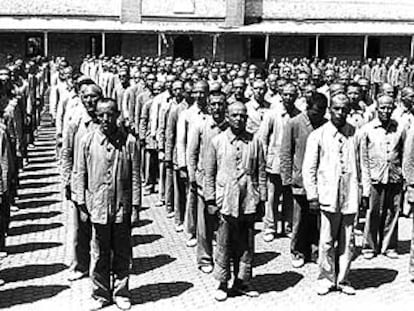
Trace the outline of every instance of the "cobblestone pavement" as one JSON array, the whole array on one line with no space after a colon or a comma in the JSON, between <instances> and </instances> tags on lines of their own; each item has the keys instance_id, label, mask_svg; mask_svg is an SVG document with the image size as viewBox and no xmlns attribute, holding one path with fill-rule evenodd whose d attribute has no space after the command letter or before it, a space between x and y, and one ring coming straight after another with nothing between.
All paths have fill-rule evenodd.
<instances>
[{"instance_id":1,"label":"cobblestone pavement","mask_svg":"<svg viewBox=\"0 0 414 311\"><path fill-rule=\"evenodd\" d=\"M133 230L133 270L130 283L133 299L133 310L211 310L215 308L229 310L276 309L283 310L355 310L366 309L387 310L398 305L400 310L412 309L414 285L409 281L408 268L408 257L412 219L400 219L399 245L400 259L392 260L380 256L368 262L359 257L352 264L351 278L358 295L351 297L336 292L323 297L316 296L314 289L317 267L314 263L299 269L293 269L290 264L288 238L280 238L271 243L263 242L261 233L256 234L256 253L253 283L262 295L258 298L233 297L222 303L215 302L213 295L216 284L210 275L204 275L195 268L195 249L185 247L185 234L175 232L172 219L167 219L164 207L155 207L156 195L144 198L144 210L141 215L141 225ZM9 256L1 262L0 275L8 284L0 288L0 308L14 310L86 310L90 289L89 279L85 279L72 283L65 279L71 255L71 207L61 202L58 168L55 159L54 128L43 126L33 148L29 150L30 162L23 173L18 203L21 210L12 214L11 230L7 241ZM104 310L116 310L113 305ZM361 244L361 238L357 236L357 244ZM257 229L261 229L261 224L257 224Z\"/></svg>"}]
</instances>

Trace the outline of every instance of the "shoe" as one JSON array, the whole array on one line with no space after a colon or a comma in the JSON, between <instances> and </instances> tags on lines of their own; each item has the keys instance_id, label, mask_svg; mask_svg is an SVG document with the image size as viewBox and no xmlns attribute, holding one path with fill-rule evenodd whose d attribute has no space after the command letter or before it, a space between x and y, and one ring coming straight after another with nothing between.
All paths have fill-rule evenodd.
<instances>
[{"instance_id":1,"label":"shoe","mask_svg":"<svg viewBox=\"0 0 414 311\"><path fill-rule=\"evenodd\" d=\"M375 253L372 251L362 251L362 255L364 259L369 260L373 259L375 257Z\"/></svg>"},{"instance_id":2,"label":"shoe","mask_svg":"<svg viewBox=\"0 0 414 311\"><path fill-rule=\"evenodd\" d=\"M344 284L338 284L337 289L338 287L338 290L347 295L355 295L356 293L355 289L348 283Z\"/></svg>"},{"instance_id":3,"label":"shoe","mask_svg":"<svg viewBox=\"0 0 414 311\"><path fill-rule=\"evenodd\" d=\"M94 311L99 310L109 305L110 303L107 301L100 299L96 299L92 298L89 303L88 310L90 311Z\"/></svg>"},{"instance_id":4,"label":"shoe","mask_svg":"<svg viewBox=\"0 0 414 311\"><path fill-rule=\"evenodd\" d=\"M175 214L175 213L173 210L172 212L168 212L167 214L167 218L174 218Z\"/></svg>"},{"instance_id":5,"label":"shoe","mask_svg":"<svg viewBox=\"0 0 414 311\"><path fill-rule=\"evenodd\" d=\"M263 240L266 242L271 242L275 239L275 235L272 233L265 233L263 236Z\"/></svg>"},{"instance_id":6,"label":"shoe","mask_svg":"<svg viewBox=\"0 0 414 311\"><path fill-rule=\"evenodd\" d=\"M228 292L227 285L226 283L222 283L216 290L214 296L215 300L221 302L226 300L228 296Z\"/></svg>"},{"instance_id":7,"label":"shoe","mask_svg":"<svg viewBox=\"0 0 414 311\"><path fill-rule=\"evenodd\" d=\"M260 295L258 291L254 289L250 283L248 283L240 281L235 280L232 290L237 293L250 297L254 298L259 296Z\"/></svg>"},{"instance_id":8,"label":"shoe","mask_svg":"<svg viewBox=\"0 0 414 311\"><path fill-rule=\"evenodd\" d=\"M0 286L3 286L5 283L6 282L2 279L0 279Z\"/></svg>"},{"instance_id":9,"label":"shoe","mask_svg":"<svg viewBox=\"0 0 414 311\"><path fill-rule=\"evenodd\" d=\"M183 230L184 229L182 224L177 225L175 227L175 231L178 232L182 232Z\"/></svg>"},{"instance_id":10,"label":"shoe","mask_svg":"<svg viewBox=\"0 0 414 311\"><path fill-rule=\"evenodd\" d=\"M161 201L157 201L155 204L156 207L160 207L165 205L165 203Z\"/></svg>"},{"instance_id":11,"label":"shoe","mask_svg":"<svg viewBox=\"0 0 414 311\"><path fill-rule=\"evenodd\" d=\"M6 251L0 251L0 259L5 258L9 255L8 254Z\"/></svg>"},{"instance_id":12,"label":"shoe","mask_svg":"<svg viewBox=\"0 0 414 311\"><path fill-rule=\"evenodd\" d=\"M212 273L213 269L213 266L211 265L202 265L204 266L200 266L199 268L203 273L208 274Z\"/></svg>"},{"instance_id":13,"label":"shoe","mask_svg":"<svg viewBox=\"0 0 414 311\"><path fill-rule=\"evenodd\" d=\"M115 297L114 300L115 303L118 308L118 309L123 310L130 310L131 308L131 302L129 298L127 297Z\"/></svg>"},{"instance_id":14,"label":"shoe","mask_svg":"<svg viewBox=\"0 0 414 311\"><path fill-rule=\"evenodd\" d=\"M188 247L195 247L197 245L197 241L195 237L191 237L187 240L186 245Z\"/></svg>"},{"instance_id":15,"label":"shoe","mask_svg":"<svg viewBox=\"0 0 414 311\"><path fill-rule=\"evenodd\" d=\"M399 257L398 253L394 250L388 250L383 254L387 257L391 259L398 259Z\"/></svg>"},{"instance_id":16,"label":"shoe","mask_svg":"<svg viewBox=\"0 0 414 311\"><path fill-rule=\"evenodd\" d=\"M88 272L77 271L75 270L73 271L71 271L67 279L69 280L67 281L75 281L83 278L87 276L88 274Z\"/></svg>"},{"instance_id":17,"label":"shoe","mask_svg":"<svg viewBox=\"0 0 414 311\"><path fill-rule=\"evenodd\" d=\"M11 205L10 207L10 211L13 212L18 212L20 210L18 206L16 205Z\"/></svg>"},{"instance_id":18,"label":"shoe","mask_svg":"<svg viewBox=\"0 0 414 311\"><path fill-rule=\"evenodd\" d=\"M299 254L292 254L292 261L291 261L293 269L294 268L300 268L304 266L305 262L304 257Z\"/></svg>"},{"instance_id":19,"label":"shoe","mask_svg":"<svg viewBox=\"0 0 414 311\"><path fill-rule=\"evenodd\" d=\"M319 281L316 289L316 293L320 296L326 295L327 294L333 290L335 288L333 284L332 284L328 281L324 280L326 281Z\"/></svg>"}]
</instances>

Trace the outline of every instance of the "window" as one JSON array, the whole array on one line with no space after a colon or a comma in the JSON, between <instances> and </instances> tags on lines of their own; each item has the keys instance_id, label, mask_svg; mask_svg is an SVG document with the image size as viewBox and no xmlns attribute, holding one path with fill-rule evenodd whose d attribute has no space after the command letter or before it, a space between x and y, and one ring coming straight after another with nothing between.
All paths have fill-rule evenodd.
<instances>
[{"instance_id":1,"label":"window","mask_svg":"<svg viewBox=\"0 0 414 311\"><path fill-rule=\"evenodd\" d=\"M173 13L184 14L193 14L195 10L195 0L176 0L174 3Z\"/></svg>"}]
</instances>

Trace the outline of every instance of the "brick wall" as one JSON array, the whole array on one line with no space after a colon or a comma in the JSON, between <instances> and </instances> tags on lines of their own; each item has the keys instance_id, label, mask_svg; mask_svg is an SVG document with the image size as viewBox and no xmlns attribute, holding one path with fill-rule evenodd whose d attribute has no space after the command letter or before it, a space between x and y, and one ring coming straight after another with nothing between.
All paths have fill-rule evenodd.
<instances>
[{"instance_id":1,"label":"brick wall","mask_svg":"<svg viewBox=\"0 0 414 311\"><path fill-rule=\"evenodd\" d=\"M140 23L141 21L142 0L120 0L121 2L121 17L120 15L121 22L129 22Z\"/></svg>"},{"instance_id":2,"label":"brick wall","mask_svg":"<svg viewBox=\"0 0 414 311\"><path fill-rule=\"evenodd\" d=\"M173 17L188 16L204 18L209 17L220 18L224 18L226 10L225 11L226 0L158 0L142 0L142 16L168 16ZM184 7L190 7L193 5L195 11L187 13L181 12ZM185 5L179 3L184 1L189 2Z\"/></svg>"},{"instance_id":3,"label":"brick wall","mask_svg":"<svg viewBox=\"0 0 414 311\"><path fill-rule=\"evenodd\" d=\"M121 54L127 57L132 56L157 56L158 50L158 39L157 35L153 34L143 35L145 34L123 34L121 44Z\"/></svg>"}]
</instances>

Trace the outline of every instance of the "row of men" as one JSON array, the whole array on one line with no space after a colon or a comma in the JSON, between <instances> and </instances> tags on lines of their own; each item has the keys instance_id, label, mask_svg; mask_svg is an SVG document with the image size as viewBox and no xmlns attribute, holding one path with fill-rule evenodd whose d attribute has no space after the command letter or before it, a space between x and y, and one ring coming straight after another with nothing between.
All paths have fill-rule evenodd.
<instances>
[{"instance_id":1,"label":"row of men","mask_svg":"<svg viewBox=\"0 0 414 311\"><path fill-rule=\"evenodd\" d=\"M319 256L321 285L317 291L321 294L327 293L334 286L349 294L355 293L347 278L352 252L353 231L360 203L368 212L364 235L364 257L368 259L380 253L396 259L397 226L403 179L401 164L406 132L412 119L413 88L407 87L401 91L401 105L395 110L394 88L388 84L381 85L378 99L374 105L363 102L366 79L362 78L356 83L332 79L328 89L330 113L326 113L328 102L325 96L315 92L316 86L308 82L300 89L301 81L293 85L292 80L270 74L265 81L256 76L252 84L252 98L246 98L246 81L236 75L230 91L224 92L223 84L214 81L192 80L193 76L183 79L182 60L174 61L164 81L158 79L149 66L140 68L138 81L126 87L123 96L114 98L114 113L120 115L119 121L139 142L140 153L139 170L144 176L147 192L151 192L155 186L154 172L158 166L160 205L165 205L168 217L174 217L177 231L182 231L184 223L189 237L187 246L197 246L197 264L201 271L207 273L214 271L220 285L216 293L216 300L226 300L230 258L235 264L235 289L252 296L258 295L249 285L253 252L253 223L264 215L264 240L274 240L278 219L284 221L281 230L292 230L292 265L297 268ZM81 243L87 250L88 236L81 237L83 224L93 213L83 199L73 199L77 206L75 216L78 222L75 258L89 259L89 253L81 250ZM82 190L78 193L96 193L98 205L120 204L112 191L98 188L94 183L90 187ZM112 184L113 170L100 163L90 173L96 174L98 185L103 182ZM77 130L93 124L89 113L84 124L75 118L77 126L75 134L64 135L62 157L66 157L70 136L75 149ZM68 176L79 174L76 163L79 154L73 152L72 160L62 163L72 163L71 169L66 171L65 185L68 199L74 195ZM136 185L127 188L136 200L127 219L134 222L138 217L139 202ZM308 134L321 127L331 133L308 141L317 141L305 152ZM89 266L86 261L78 267L74 266L71 280L87 275ZM341 257L339 271L333 268L332 253L337 239ZM105 93L94 84L95 94L83 95L84 102L96 100ZM119 67L119 83L130 84L128 68ZM103 292L93 292L98 301L107 303L111 288L105 282L105 299L100 299ZM218 218L217 249L213 260L212 241ZM271 103L266 100L267 87L280 99ZM107 224L115 219L101 212L97 221ZM140 89L134 103L127 95L131 89ZM102 271L92 278L97 287ZM70 110L69 116L82 115L76 110ZM279 196L283 197L282 210L279 211ZM75 99L72 107L83 107ZM362 200L359 199L359 184L362 189ZM408 167L406 177L413 169ZM72 121L68 121L66 132ZM309 167L302 170L302 164ZM298 101L300 91L302 100Z\"/></svg>"},{"instance_id":2,"label":"row of men","mask_svg":"<svg viewBox=\"0 0 414 311\"><path fill-rule=\"evenodd\" d=\"M10 224L10 212L18 210L18 206L16 204L17 192L19 185L19 171L23 170L24 166L24 160L28 161L28 155L27 150L29 145L33 144L37 128L40 124L40 114L43 108L43 100L47 84L44 74L42 63L37 60L32 60L26 63L19 59L16 60L10 59L6 66L0 68L0 132L1 139L0 162L2 179L0 185L0 258L7 257L6 238Z\"/></svg>"}]
</instances>

